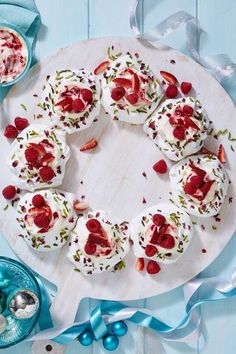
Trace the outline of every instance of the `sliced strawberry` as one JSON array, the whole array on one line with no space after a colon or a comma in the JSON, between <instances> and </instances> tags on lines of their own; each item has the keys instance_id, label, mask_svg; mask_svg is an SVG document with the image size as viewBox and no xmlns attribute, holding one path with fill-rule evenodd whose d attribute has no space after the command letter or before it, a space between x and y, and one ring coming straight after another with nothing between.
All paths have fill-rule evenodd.
<instances>
[{"instance_id":1,"label":"sliced strawberry","mask_svg":"<svg viewBox=\"0 0 236 354\"><path fill-rule=\"evenodd\" d=\"M29 121L25 118L20 117L16 117L14 121L15 123L15 125L18 131L24 130L29 124Z\"/></svg>"},{"instance_id":2,"label":"sliced strawberry","mask_svg":"<svg viewBox=\"0 0 236 354\"><path fill-rule=\"evenodd\" d=\"M89 206L88 203L84 202L75 201L73 205L75 211L79 212L86 211L84 210L88 209Z\"/></svg>"},{"instance_id":3,"label":"sliced strawberry","mask_svg":"<svg viewBox=\"0 0 236 354\"><path fill-rule=\"evenodd\" d=\"M86 226L88 230L92 233L99 233L101 229L101 222L100 224L99 220L95 219L90 219L86 222Z\"/></svg>"},{"instance_id":4,"label":"sliced strawberry","mask_svg":"<svg viewBox=\"0 0 236 354\"><path fill-rule=\"evenodd\" d=\"M157 248L155 246L151 245L147 245L145 248L145 253L147 257L153 257L157 252Z\"/></svg>"},{"instance_id":5,"label":"sliced strawberry","mask_svg":"<svg viewBox=\"0 0 236 354\"><path fill-rule=\"evenodd\" d=\"M85 245L84 250L87 255L93 255L96 251L97 247L96 244L88 241L87 242Z\"/></svg>"},{"instance_id":6,"label":"sliced strawberry","mask_svg":"<svg viewBox=\"0 0 236 354\"><path fill-rule=\"evenodd\" d=\"M138 92L140 87L140 84L138 75L134 72L133 73L132 88L132 89L134 92Z\"/></svg>"},{"instance_id":7,"label":"sliced strawberry","mask_svg":"<svg viewBox=\"0 0 236 354\"><path fill-rule=\"evenodd\" d=\"M48 228L49 224L50 224L50 220L46 215L42 213L43 214L36 215L34 219L34 224L39 227L42 228Z\"/></svg>"},{"instance_id":8,"label":"sliced strawberry","mask_svg":"<svg viewBox=\"0 0 236 354\"><path fill-rule=\"evenodd\" d=\"M39 162L40 166L46 166L56 158L50 153L46 153L40 160Z\"/></svg>"},{"instance_id":9,"label":"sliced strawberry","mask_svg":"<svg viewBox=\"0 0 236 354\"><path fill-rule=\"evenodd\" d=\"M217 156L216 154L209 150L204 147L202 147L200 151L201 154L203 154Z\"/></svg>"},{"instance_id":10,"label":"sliced strawberry","mask_svg":"<svg viewBox=\"0 0 236 354\"><path fill-rule=\"evenodd\" d=\"M190 164L190 168L191 168L193 172L196 172L194 173L202 178L202 180L203 180L206 174L206 171L202 170L201 168L197 167L191 162Z\"/></svg>"},{"instance_id":11,"label":"sliced strawberry","mask_svg":"<svg viewBox=\"0 0 236 354\"><path fill-rule=\"evenodd\" d=\"M127 94L126 98L129 103L133 105L137 103L139 98L138 94L136 93L132 93L128 95Z\"/></svg>"},{"instance_id":12,"label":"sliced strawberry","mask_svg":"<svg viewBox=\"0 0 236 354\"><path fill-rule=\"evenodd\" d=\"M41 142L42 145L44 145L49 148L54 148L54 145L50 143L47 139L43 139Z\"/></svg>"},{"instance_id":13,"label":"sliced strawberry","mask_svg":"<svg viewBox=\"0 0 236 354\"><path fill-rule=\"evenodd\" d=\"M52 168L48 166L44 166L39 169L39 174L42 180L45 181L50 181L54 178L55 174Z\"/></svg>"},{"instance_id":14,"label":"sliced strawberry","mask_svg":"<svg viewBox=\"0 0 236 354\"><path fill-rule=\"evenodd\" d=\"M175 245L175 240L173 236L169 234L165 234L161 236L163 237L162 238L160 242L158 243L160 247L162 247L168 249L172 249Z\"/></svg>"},{"instance_id":15,"label":"sliced strawberry","mask_svg":"<svg viewBox=\"0 0 236 354\"><path fill-rule=\"evenodd\" d=\"M212 180L210 180L205 183L204 184L200 189L202 192L204 197L205 199L205 197L211 188L211 187L214 183L216 181Z\"/></svg>"},{"instance_id":16,"label":"sliced strawberry","mask_svg":"<svg viewBox=\"0 0 236 354\"><path fill-rule=\"evenodd\" d=\"M188 116L185 116L185 122L187 126L197 130L201 130L200 129L197 124L195 124L193 120Z\"/></svg>"},{"instance_id":17,"label":"sliced strawberry","mask_svg":"<svg viewBox=\"0 0 236 354\"><path fill-rule=\"evenodd\" d=\"M171 116L169 119L170 126L171 124L172 126L177 124L177 120L175 116Z\"/></svg>"},{"instance_id":18,"label":"sliced strawberry","mask_svg":"<svg viewBox=\"0 0 236 354\"><path fill-rule=\"evenodd\" d=\"M152 244L157 244L159 236L159 234L157 230L157 228L156 226L153 230L153 232L150 242Z\"/></svg>"},{"instance_id":19,"label":"sliced strawberry","mask_svg":"<svg viewBox=\"0 0 236 354\"><path fill-rule=\"evenodd\" d=\"M116 78L112 80L113 82L119 86L121 86L127 88L131 88L132 86L132 81L128 79L124 78Z\"/></svg>"},{"instance_id":20,"label":"sliced strawberry","mask_svg":"<svg viewBox=\"0 0 236 354\"><path fill-rule=\"evenodd\" d=\"M166 219L162 214L156 213L158 214L154 214L152 217L152 220L155 225L159 227L165 224Z\"/></svg>"},{"instance_id":21,"label":"sliced strawberry","mask_svg":"<svg viewBox=\"0 0 236 354\"><path fill-rule=\"evenodd\" d=\"M18 133L18 132L15 126L11 125L7 125L4 132L4 136L7 138L11 139L15 139L17 137Z\"/></svg>"},{"instance_id":22,"label":"sliced strawberry","mask_svg":"<svg viewBox=\"0 0 236 354\"><path fill-rule=\"evenodd\" d=\"M65 106L69 106L68 105L72 104L73 100L71 97L67 97L62 100L55 104L55 106L62 106L64 110Z\"/></svg>"},{"instance_id":23,"label":"sliced strawberry","mask_svg":"<svg viewBox=\"0 0 236 354\"><path fill-rule=\"evenodd\" d=\"M187 94L189 93L192 88L192 84L187 82L182 82L180 86L182 93L186 95Z\"/></svg>"},{"instance_id":24,"label":"sliced strawberry","mask_svg":"<svg viewBox=\"0 0 236 354\"><path fill-rule=\"evenodd\" d=\"M39 144L33 143L29 143L29 146L35 149L36 150L37 150L40 155L44 155L48 152L45 150L45 148L42 143L37 143Z\"/></svg>"},{"instance_id":25,"label":"sliced strawberry","mask_svg":"<svg viewBox=\"0 0 236 354\"><path fill-rule=\"evenodd\" d=\"M152 260L150 260L147 264L147 273L152 275L154 274L158 274L156 273L160 272L161 269L157 262L156 262Z\"/></svg>"},{"instance_id":26,"label":"sliced strawberry","mask_svg":"<svg viewBox=\"0 0 236 354\"><path fill-rule=\"evenodd\" d=\"M97 145L98 144L96 139L92 139L89 141L84 145L80 147L80 150L81 152L95 148Z\"/></svg>"},{"instance_id":27,"label":"sliced strawberry","mask_svg":"<svg viewBox=\"0 0 236 354\"><path fill-rule=\"evenodd\" d=\"M225 149L224 148L222 144L220 144L218 152L218 159L219 159L221 163L226 163Z\"/></svg>"},{"instance_id":28,"label":"sliced strawberry","mask_svg":"<svg viewBox=\"0 0 236 354\"><path fill-rule=\"evenodd\" d=\"M94 70L94 74L97 75L102 73L109 67L110 63L109 61L104 61L100 63Z\"/></svg>"},{"instance_id":29,"label":"sliced strawberry","mask_svg":"<svg viewBox=\"0 0 236 354\"><path fill-rule=\"evenodd\" d=\"M160 71L161 76L169 83L172 85L178 84L176 83L178 82L176 77L172 74L168 72L164 71Z\"/></svg>"},{"instance_id":30,"label":"sliced strawberry","mask_svg":"<svg viewBox=\"0 0 236 354\"><path fill-rule=\"evenodd\" d=\"M144 258L138 258L136 264L136 270L141 271L143 271L145 265L144 262Z\"/></svg>"},{"instance_id":31,"label":"sliced strawberry","mask_svg":"<svg viewBox=\"0 0 236 354\"><path fill-rule=\"evenodd\" d=\"M88 242L94 243L99 245L103 247L110 247L110 244L107 236L105 232L101 233L90 233L88 238Z\"/></svg>"}]
</instances>

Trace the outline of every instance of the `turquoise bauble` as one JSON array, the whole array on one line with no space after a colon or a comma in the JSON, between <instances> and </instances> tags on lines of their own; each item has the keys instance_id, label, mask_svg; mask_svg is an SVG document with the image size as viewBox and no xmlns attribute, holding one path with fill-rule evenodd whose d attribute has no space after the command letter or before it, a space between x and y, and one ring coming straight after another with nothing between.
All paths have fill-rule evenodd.
<instances>
[{"instance_id":1,"label":"turquoise bauble","mask_svg":"<svg viewBox=\"0 0 236 354\"><path fill-rule=\"evenodd\" d=\"M0 288L5 288L10 287L8 286L12 283L12 279L8 272L6 271L2 268L0 268Z\"/></svg>"},{"instance_id":2,"label":"turquoise bauble","mask_svg":"<svg viewBox=\"0 0 236 354\"><path fill-rule=\"evenodd\" d=\"M117 336L113 335L106 335L103 339L103 345L105 349L109 351L113 351L113 350L117 349L117 348L119 344L119 338L118 340Z\"/></svg>"},{"instance_id":3,"label":"turquoise bauble","mask_svg":"<svg viewBox=\"0 0 236 354\"><path fill-rule=\"evenodd\" d=\"M94 339L92 331L88 329L87 329L81 333L78 338L79 342L84 346L88 346L92 344L93 343L93 339Z\"/></svg>"},{"instance_id":4,"label":"turquoise bauble","mask_svg":"<svg viewBox=\"0 0 236 354\"><path fill-rule=\"evenodd\" d=\"M6 295L1 292L0 293L0 313L1 313L5 310L6 306Z\"/></svg>"},{"instance_id":5,"label":"turquoise bauble","mask_svg":"<svg viewBox=\"0 0 236 354\"><path fill-rule=\"evenodd\" d=\"M128 328L125 322L121 321L117 321L112 324L112 331L115 335L119 337L123 336L127 333L128 329Z\"/></svg>"}]
</instances>

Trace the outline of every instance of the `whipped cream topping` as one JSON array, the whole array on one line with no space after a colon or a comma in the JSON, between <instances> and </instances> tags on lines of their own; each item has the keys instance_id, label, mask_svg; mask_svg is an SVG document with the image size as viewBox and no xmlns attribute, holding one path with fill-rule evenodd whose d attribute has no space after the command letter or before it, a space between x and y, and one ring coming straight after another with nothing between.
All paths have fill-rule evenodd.
<instances>
[{"instance_id":1,"label":"whipped cream topping","mask_svg":"<svg viewBox=\"0 0 236 354\"><path fill-rule=\"evenodd\" d=\"M16 79L23 71L26 66L28 59L28 50L25 42L23 38L14 30L7 27L0 27L0 83L2 84L10 82Z\"/></svg>"},{"instance_id":2,"label":"whipped cream topping","mask_svg":"<svg viewBox=\"0 0 236 354\"><path fill-rule=\"evenodd\" d=\"M100 98L101 92L99 79L91 73L83 69L79 70L66 69L57 71L55 74L47 76L46 82L43 88L43 92L40 105L48 114L54 126L62 128L68 133L72 133L76 131L80 131L85 129L92 125L93 122L100 112Z\"/></svg>"},{"instance_id":3,"label":"whipped cream topping","mask_svg":"<svg viewBox=\"0 0 236 354\"><path fill-rule=\"evenodd\" d=\"M106 213L102 211L94 211L78 219L75 229L74 228L69 246L68 258L75 266L79 270L86 275L90 275L94 273L100 273L114 268L126 255L129 251L129 234L128 223L124 222L120 224L114 223L108 220ZM87 222L92 219L98 221L101 228L99 233L93 233L87 229ZM87 246L93 247L95 248L91 252L87 253Z\"/></svg>"},{"instance_id":4,"label":"whipped cream topping","mask_svg":"<svg viewBox=\"0 0 236 354\"><path fill-rule=\"evenodd\" d=\"M142 124L156 108L159 104L163 96L161 87L157 79L150 70L149 67L136 57L133 57L130 53L114 60L103 75L102 84L102 103L105 109L113 119L123 121L132 124Z\"/></svg>"},{"instance_id":5,"label":"whipped cream topping","mask_svg":"<svg viewBox=\"0 0 236 354\"><path fill-rule=\"evenodd\" d=\"M133 247L135 256L154 260L160 263L170 264L178 260L188 247L194 232L191 220L187 213L176 207L170 204L159 204L145 210L132 220L131 225L131 238L133 241ZM164 222L154 222L156 216L157 221L157 215L164 217Z\"/></svg>"},{"instance_id":6,"label":"whipped cream topping","mask_svg":"<svg viewBox=\"0 0 236 354\"><path fill-rule=\"evenodd\" d=\"M47 189L34 193L26 193L19 201L17 208L18 215L17 220L21 228L21 235L30 247L37 251L47 252L60 248L69 240L71 232L75 226L77 218L73 207L74 195L54 189ZM35 217L43 214L50 219L50 224L46 227L40 227L35 224ZM40 195L44 198L45 204L40 207L36 207L32 204L32 200L35 195Z\"/></svg>"},{"instance_id":7,"label":"whipped cream topping","mask_svg":"<svg viewBox=\"0 0 236 354\"><path fill-rule=\"evenodd\" d=\"M229 180L225 169L216 156L210 155L197 155L186 158L172 167L169 174L172 188L173 196L174 199L181 209L186 211L191 214L201 217L209 217L218 214L223 204L225 197L226 197L229 184Z\"/></svg>"},{"instance_id":8,"label":"whipped cream topping","mask_svg":"<svg viewBox=\"0 0 236 354\"><path fill-rule=\"evenodd\" d=\"M166 100L150 118L144 123L144 130L154 142L163 152L168 158L174 161L177 161L200 150L204 141L207 137L207 133L209 122L205 112L202 107L200 102L191 97L186 98L182 98Z\"/></svg>"},{"instance_id":9,"label":"whipped cream topping","mask_svg":"<svg viewBox=\"0 0 236 354\"><path fill-rule=\"evenodd\" d=\"M7 162L14 176L14 183L20 188L32 191L50 186L53 187L61 185L65 172L66 163L70 156L70 149L66 142L66 138L65 134L62 130L54 129L49 126L37 124L32 124L22 131L12 143L10 156ZM55 176L50 180L43 180L40 175L40 171L44 166L52 168ZM32 154L37 156L37 162L29 162L31 157L26 154Z\"/></svg>"}]
</instances>

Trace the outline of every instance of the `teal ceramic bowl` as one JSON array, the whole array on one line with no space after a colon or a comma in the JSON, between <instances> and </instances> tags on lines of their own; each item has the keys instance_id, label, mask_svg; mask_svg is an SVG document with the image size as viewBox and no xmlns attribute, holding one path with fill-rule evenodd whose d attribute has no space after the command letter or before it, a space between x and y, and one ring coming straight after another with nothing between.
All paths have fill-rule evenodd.
<instances>
[{"instance_id":1,"label":"teal ceramic bowl","mask_svg":"<svg viewBox=\"0 0 236 354\"><path fill-rule=\"evenodd\" d=\"M9 28L9 30L12 30L16 32L21 38L23 42L25 42L28 54L28 57L27 62L23 70L15 79L5 83L0 83L0 88L3 87L7 87L12 85L16 83L22 79L28 71L30 67L32 59L32 51L31 46L28 40L24 34L18 29L14 26L6 23L0 22L0 29L3 28Z\"/></svg>"},{"instance_id":2,"label":"teal ceramic bowl","mask_svg":"<svg viewBox=\"0 0 236 354\"><path fill-rule=\"evenodd\" d=\"M33 274L27 267L20 263L12 259L0 257L0 268L7 272L12 278L12 282L8 287L1 289L2 293L6 295L6 297L15 289L20 288L24 288L29 289L34 292L37 296L39 300L39 308L36 314L32 317L28 319L20 320L14 318L6 308L2 314L6 317L8 325L6 330L0 336L0 349L6 348L14 345L22 341L29 336L29 335L35 327L39 317L41 308L41 294L39 286L37 281Z\"/></svg>"}]
</instances>

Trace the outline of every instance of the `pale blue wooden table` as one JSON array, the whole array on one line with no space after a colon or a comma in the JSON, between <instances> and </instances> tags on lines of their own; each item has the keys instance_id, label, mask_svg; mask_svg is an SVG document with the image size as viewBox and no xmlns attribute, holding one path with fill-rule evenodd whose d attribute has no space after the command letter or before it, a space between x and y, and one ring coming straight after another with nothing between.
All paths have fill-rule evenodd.
<instances>
[{"instance_id":1,"label":"pale blue wooden table","mask_svg":"<svg viewBox=\"0 0 236 354\"><path fill-rule=\"evenodd\" d=\"M83 39L112 35L127 36L133 36L129 26L129 14L133 0L35 0L41 14L43 23L39 33L36 51L37 59L41 59L62 47ZM209 54L228 53L233 61L236 62L235 34L236 30L236 1L232 0L176 0L142 0L140 8L140 15L141 27L144 31L153 26L177 10L185 10L197 17L200 21L203 28L206 32L203 37L200 50L203 55ZM236 297L223 302L202 306L203 326L203 331L207 341L202 349L199 345L192 349L183 344L162 342L158 347L147 350L143 349L143 354L181 354L185 353L218 354L236 354ZM177 324L183 315L184 311L182 288L178 288L170 293L132 304L150 308L172 325ZM205 276L221 275L227 278L236 263L236 237L234 237L226 248L214 263L201 274ZM129 325L129 334L121 340L120 348L114 353L135 353L136 327ZM68 347L66 354L94 354L105 353L101 343L97 343L92 347L87 348L75 343ZM184 37L184 28L168 37L164 42L186 53ZM30 354L30 344L23 343L11 348L1 351L5 354ZM85 314L86 309L93 308L96 302L85 298L81 306L81 316ZM5 241L1 239L1 255L9 255L9 250Z\"/></svg>"}]
</instances>

